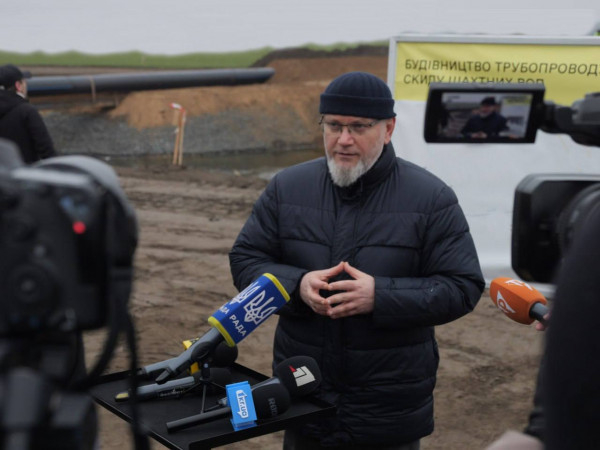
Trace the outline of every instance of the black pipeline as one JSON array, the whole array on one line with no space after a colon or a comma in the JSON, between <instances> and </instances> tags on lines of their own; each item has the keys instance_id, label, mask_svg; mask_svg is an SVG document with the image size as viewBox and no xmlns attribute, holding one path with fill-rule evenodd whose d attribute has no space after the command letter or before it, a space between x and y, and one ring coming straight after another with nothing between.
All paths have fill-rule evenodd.
<instances>
[{"instance_id":1,"label":"black pipeline","mask_svg":"<svg viewBox=\"0 0 600 450\"><path fill-rule=\"evenodd\" d=\"M261 83L266 81L273 76L275 70L271 68L248 68L244 69L215 69L139 72L111 74L82 75L68 76L47 76L33 77L27 81L29 96L55 95L123 91L152 90L204 86L226 86Z\"/></svg>"}]
</instances>

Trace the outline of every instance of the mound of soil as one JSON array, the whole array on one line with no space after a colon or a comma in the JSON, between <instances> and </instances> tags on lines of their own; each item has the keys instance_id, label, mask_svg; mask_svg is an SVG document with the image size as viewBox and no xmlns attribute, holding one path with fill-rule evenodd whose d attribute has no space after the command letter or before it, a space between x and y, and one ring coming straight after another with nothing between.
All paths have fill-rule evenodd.
<instances>
[{"instance_id":1,"label":"mound of soil","mask_svg":"<svg viewBox=\"0 0 600 450\"><path fill-rule=\"evenodd\" d=\"M252 151L277 151L315 148L321 141L318 120L319 95L331 80L342 73L358 70L371 72L385 79L387 68L387 56L365 55L349 57L316 57L273 59L267 65L275 69L275 74L267 83L228 87L218 86L133 92L129 94L104 94L92 102L91 97L79 96L79 102L74 103L73 96L53 99L43 98L31 99L43 107L45 118L58 150L64 154L80 153L112 156L172 153L179 112L170 107L171 103L178 103L185 108L187 117L184 129L184 153L189 154Z\"/></svg>"},{"instance_id":2,"label":"mound of soil","mask_svg":"<svg viewBox=\"0 0 600 450\"><path fill-rule=\"evenodd\" d=\"M332 79L346 72L359 70L368 71L384 79L387 77L387 57L375 56L359 57L309 58L296 59L292 58L271 60L267 65L275 70L274 76L264 84L228 87L210 87L139 92L130 94L110 113L110 117L124 117L129 124L137 128L157 127L173 123L174 112L169 107L170 102L177 102L185 108L189 117L209 115L216 115L233 110L244 111L262 110L269 116L275 117L287 110L292 111L303 120L301 124L289 124L293 126L310 126L318 115L319 95Z\"/></svg>"}]
</instances>

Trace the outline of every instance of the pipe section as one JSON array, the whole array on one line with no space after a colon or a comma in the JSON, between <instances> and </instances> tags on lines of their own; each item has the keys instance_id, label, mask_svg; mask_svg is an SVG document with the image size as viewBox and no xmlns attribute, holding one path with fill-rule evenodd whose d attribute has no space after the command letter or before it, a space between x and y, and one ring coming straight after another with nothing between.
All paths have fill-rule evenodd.
<instances>
[{"instance_id":1,"label":"pipe section","mask_svg":"<svg viewBox=\"0 0 600 450\"><path fill-rule=\"evenodd\" d=\"M140 72L112 74L81 75L71 76L49 76L33 77L27 81L29 96L55 95L104 92L148 90L165 89L204 86L229 85L237 85L261 83L272 77L275 71L273 68L247 68L245 69L216 69Z\"/></svg>"}]
</instances>

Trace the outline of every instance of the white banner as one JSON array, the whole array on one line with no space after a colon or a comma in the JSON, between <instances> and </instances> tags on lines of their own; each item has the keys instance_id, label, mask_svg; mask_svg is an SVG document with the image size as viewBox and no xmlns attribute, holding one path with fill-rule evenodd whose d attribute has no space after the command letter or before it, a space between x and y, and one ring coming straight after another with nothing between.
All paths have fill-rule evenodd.
<instances>
[{"instance_id":1,"label":"white banner","mask_svg":"<svg viewBox=\"0 0 600 450\"><path fill-rule=\"evenodd\" d=\"M487 283L497 276L516 276L511 267L511 234L514 191L518 183L529 173L557 173L600 174L600 148L582 146L573 142L568 135L553 135L538 131L535 144L429 144L424 141L423 132L426 99L430 82L543 82L546 87L545 100L568 106L590 92L600 91L600 78L598 74L600 37L548 39L519 36L500 37L482 36L421 36L409 35L391 38L388 83L396 101L397 125L392 139L397 155L424 167L441 178L455 190L470 226Z\"/></svg>"}]
</instances>

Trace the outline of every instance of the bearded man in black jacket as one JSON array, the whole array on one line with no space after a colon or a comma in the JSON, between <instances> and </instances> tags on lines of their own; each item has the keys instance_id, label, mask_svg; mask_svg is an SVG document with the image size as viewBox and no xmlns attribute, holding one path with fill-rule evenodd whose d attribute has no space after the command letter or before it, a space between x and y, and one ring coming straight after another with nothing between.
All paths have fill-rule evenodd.
<instances>
[{"instance_id":1,"label":"bearded man in black jacket","mask_svg":"<svg viewBox=\"0 0 600 450\"><path fill-rule=\"evenodd\" d=\"M56 154L51 137L40 114L27 100L27 84L26 79L32 75L28 72L23 72L12 64L0 66L0 137L10 140L18 146L22 157L25 163L29 164L39 160L51 157Z\"/></svg>"},{"instance_id":2,"label":"bearded man in black jacket","mask_svg":"<svg viewBox=\"0 0 600 450\"><path fill-rule=\"evenodd\" d=\"M473 310L485 285L468 225L452 189L428 171L396 156L390 140L395 126L394 100L385 82L370 73L351 72L335 78L320 97L320 110L326 156L285 169L274 176L256 203L230 253L230 263L235 286L241 290L264 272L275 274L292 298L280 311L274 342L274 365L293 355L307 355L318 361L323 377L317 396L337 407L336 416L285 431L284 449L365 448L414 450L420 448L420 439L433 432L433 395L439 358L433 327L455 320Z\"/></svg>"}]
</instances>

